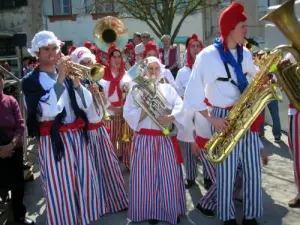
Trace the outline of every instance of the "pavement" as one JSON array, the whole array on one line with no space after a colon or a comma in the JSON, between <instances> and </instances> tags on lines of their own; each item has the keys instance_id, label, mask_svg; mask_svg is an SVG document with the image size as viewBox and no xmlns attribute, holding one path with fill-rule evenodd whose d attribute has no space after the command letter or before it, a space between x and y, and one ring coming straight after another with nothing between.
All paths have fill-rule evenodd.
<instances>
[{"instance_id":1,"label":"pavement","mask_svg":"<svg viewBox=\"0 0 300 225\"><path fill-rule=\"evenodd\" d=\"M264 225L300 225L300 209L290 209L286 203L295 196L296 190L293 171L293 167L287 143L287 136L284 134L282 138L283 142L279 144L273 142L274 139L271 131L271 127L266 126L265 138L262 139L269 157L269 161L268 165L263 167L262 171L263 189L264 215L259 220L259 224ZM37 225L45 225L45 199L43 194L38 166L37 151L36 145L29 145L29 160L34 163L34 168L35 180L26 184L25 203L27 207L29 217L35 220ZM202 165L198 165L199 176L197 178L197 185L186 191L187 201L187 211L186 216L181 218L181 225L217 225L222 223L216 219L209 219L203 216L194 209L200 198L205 192L203 185ZM141 224L139 225L149 224L148 222L138 223L133 223L127 220L126 211L104 216L99 220L90 225L129 225ZM242 220L242 204L236 203L237 219ZM128 187L129 172L121 165L124 178ZM168 224L166 223L158 223L161 224Z\"/></svg>"}]
</instances>

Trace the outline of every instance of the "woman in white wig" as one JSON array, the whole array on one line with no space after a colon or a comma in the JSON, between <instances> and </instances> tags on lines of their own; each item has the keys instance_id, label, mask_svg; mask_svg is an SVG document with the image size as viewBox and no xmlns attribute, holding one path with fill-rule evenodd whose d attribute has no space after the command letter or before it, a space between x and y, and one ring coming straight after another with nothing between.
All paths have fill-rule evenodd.
<instances>
[{"instance_id":1,"label":"woman in white wig","mask_svg":"<svg viewBox=\"0 0 300 225\"><path fill-rule=\"evenodd\" d=\"M104 107L107 108L110 104L106 99L103 93L99 91L99 87L97 83L90 82L89 80L85 80L87 88L88 86L93 95L94 103L86 108L82 105L81 106L84 110L86 112L89 123L88 129L89 141L89 153L92 159L92 167L94 167L97 172L97 177L99 184L100 198L96 200L99 201L98 207L93 210L98 210L98 217L107 213L113 213L128 208L128 201L125 190L125 184L122 176L117 157L115 153L114 148L102 120L104 116ZM71 56L73 61L84 66L91 67L96 62L95 57L87 47L78 47L72 52ZM103 106L99 105L101 104L100 95L103 101ZM95 105L97 98L99 103Z\"/></svg>"},{"instance_id":2,"label":"woman in white wig","mask_svg":"<svg viewBox=\"0 0 300 225\"><path fill-rule=\"evenodd\" d=\"M129 189L129 205L128 218L135 222L150 220L150 224L156 224L160 221L165 221L171 224L175 224L179 222L179 216L185 214L186 206L185 190L181 164L183 160L180 149L178 145L176 137L165 136L156 124L134 100L134 91L130 90L125 103L123 115L129 125L136 133L133 139L131 161L131 169ZM170 115L161 116L157 121L164 126L173 122L177 126L183 123L183 116L181 113L182 101L173 87L169 84L159 82L163 73L164 67L158 58L154 57L147 57L147 65L143 75L154 77L158 89L166 99L165 105L173 110ZM138 98L142 98L142 93L139 92Z\"/></svg>"}]
</instances>

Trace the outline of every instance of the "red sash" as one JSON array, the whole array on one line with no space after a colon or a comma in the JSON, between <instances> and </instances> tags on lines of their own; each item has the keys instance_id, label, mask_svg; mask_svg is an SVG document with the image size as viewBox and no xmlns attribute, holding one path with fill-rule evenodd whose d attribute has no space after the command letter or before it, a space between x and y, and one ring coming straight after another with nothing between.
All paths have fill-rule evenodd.
<instances>
[{"instance_id":1,"label":"red sash","mask_svg":"<svg viewBox=\"0 0 300 225\"><path fill-rule=\"evenodd\" d=\"M60 125L59 130L61 132L66 132L70 130L79 129L83 129L83 128L85 125L84 121L82 119L78 119L72 123L64 124ZM46 122L42 122L40 126L40 135L42 136L46 136L50 135L50 133L53 123L53 121L44 121Z\"/></svg>"},{"instance_id":2,"label":"red sash","mask_svg":"<svg viewBox=\"0 0 300 225\"><path fill-rule=\"evenodd\" d=\"M184 163L183 162L183 157L181 153L180 147L178 143L177 137L175 136L171 136L170 138L172 143L175 154L176 160L178 164ZM142 135L157 136L165 136L162 131L158 130L146 129L142 129L136 133Z\"/></svg>"},{"instance_id":3,"label":"red sash","mask_svg":"<svg viewBox=\"0 0 300 225\"><path fill-rule=\"evenodd\" d=\"M201 137L197 135L195 135L195 141L200 149L205 149L205 145L208 141L209 139Z\"/></svg>"},{"instance_id":4,"label":"red sash","mask_svg":"<svg viewBox=\"0 0 300 225\"><path fill-rule=\"evenodd\" d=\"M95 123L89 123L88 128L88 130L94 130L99 128L105 125L104 124L104 123L100 121L101 122Z\"/></svg>"}]
</instances>

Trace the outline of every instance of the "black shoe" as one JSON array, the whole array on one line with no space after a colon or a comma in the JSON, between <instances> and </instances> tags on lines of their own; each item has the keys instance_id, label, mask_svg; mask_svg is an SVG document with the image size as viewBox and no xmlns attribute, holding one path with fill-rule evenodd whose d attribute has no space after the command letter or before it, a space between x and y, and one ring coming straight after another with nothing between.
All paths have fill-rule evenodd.
<instances>
[{"instance_id":1,"label":"black shoe","mask_svg":"<svg viewBox=\"0 0 300 225\"><path fill-rule=\"evenodd\" d=\"M243 225L258 225L257 221L255 220L257 219L245 219L244 217L242 224Z\"/></svg>"},{"instance_id":2,"label":"black shoe","mask_svg":"<svg viewBox=\"0 0 300 225\"><path fill-rule=\"evenodd\" d=\"M291 208L300 208L300 198L296 197L295 198L289 201L288 206Z\"/></svg>"},{"instance_id":3,"label":"black shoe","mask_svg":"<svg viewBox=\"0 0 300 225\"><path fill-rule=\"evenodd\" d=\"M27 218L23 218L19 220L14 222L15 225L35 225L35 222L34 224L33 220Z\"/></svg>"},{"instance_id":4,"label":"black shoe","mask_svg":"<svg viewBox=\"0 0 300 225\"><path fill-rule=\"evenodd\" d=\"M185 187L187 189L191 188L192 186L196 184L195 180L186 180Z\"/></svg>"},{"instance_id":5,"label":"black shoe","mask_svg":"<svg viewBox=\"0 0 300 225\"><path fill-rule=\"evenodd\" d=\"M181 223L180 222L180 217L178 215L177 220L177 224Z\"/></svg>"},{"instance_id":6,"label":"black shoe","mask_svg":"<svg viewBox=\"0 0 300 225\"><path fill-rule=\"evenodd\" d=\"M158 224L159 222L159 220L157 220L151 219L153 220L149 220L149 224Z\"/></svg>"},{"instance_id":7,"label":"black shoe","mask_svg":"<svg viewBox=\"0 0 300 225\"><path fill-rule=\"evenodd\" d=\"M206 209L200 206L202 205L198 204L197 203L196 208L201 214L202 214L207 217L211 218L215 217L215 215L214 211L207 209Z\"/></svg>"},{"instance_id":8,"label":"black shoe","mask_svg":"<svg viewBox=\"0 0 300 225\"><path fill-rule=\"evenodd\" d=\"M237 221L234 219L230 219L232 220L224 221L224 225L238 225Z\"/></svg>"},{"instance_id":9,"label":"black shoe","mask_svg":"<svg viewBox=\"0 0 300 225\"><path fill-rule=\"evenodd\" d=\"M209 190L212 185L212 181L208 178L204 178L204 188L207 190Z\"/></svg>"}]
</instances>

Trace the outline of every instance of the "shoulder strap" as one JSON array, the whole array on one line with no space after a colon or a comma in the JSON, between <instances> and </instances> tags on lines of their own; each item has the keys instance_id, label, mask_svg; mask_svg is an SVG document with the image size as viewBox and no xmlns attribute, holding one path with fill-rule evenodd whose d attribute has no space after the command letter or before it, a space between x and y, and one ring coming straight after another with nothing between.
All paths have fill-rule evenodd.
<instances>
[{"instance_id":1,"label":"shoulder strap","mask_svg":"<svg viewBox=\"0 0 300 225\"><path fill-rule=\"evenodd\" d=\"M216 80L224 82L229 82L238 87L238 86L234 80L232 79L230 71L227 63L223 62L227 75L227 78L221 77L220 77Z\"/></svg>"}]
</instances>

